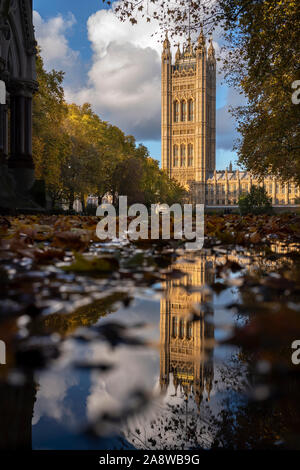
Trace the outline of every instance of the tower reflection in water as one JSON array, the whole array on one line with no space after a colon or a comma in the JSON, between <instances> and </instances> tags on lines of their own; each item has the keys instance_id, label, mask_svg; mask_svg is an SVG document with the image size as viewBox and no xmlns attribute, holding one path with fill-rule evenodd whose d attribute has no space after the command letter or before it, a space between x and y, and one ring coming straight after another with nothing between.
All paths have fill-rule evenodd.
<instances>
[{"instance_id":1,"label":"tower reflection in water","mask_svg":"<svg viewBox=\"0 0 300 470\"><path fill-rule=\"evenodd\" d=\"M186 257L178 267L185 275L182 279L167 280L164 287L166 291L165 296L161 301L160 322L160 386L163 393L167 393L169 386L173 382L176 396L180 391L187 399L192 396L199 410L204 394L209 399L212 388L214 373L212 341L214 337L214 327L212 323L207 321L207 315L212 315L213 311L206 308L204 313L204 303L210 300L207 294L198 288L213 281L213 262L204 257L199 258L194 262L192 255ZM190 313L196 303L199 319L192 321Z\"/></svg>"}]
</instances>

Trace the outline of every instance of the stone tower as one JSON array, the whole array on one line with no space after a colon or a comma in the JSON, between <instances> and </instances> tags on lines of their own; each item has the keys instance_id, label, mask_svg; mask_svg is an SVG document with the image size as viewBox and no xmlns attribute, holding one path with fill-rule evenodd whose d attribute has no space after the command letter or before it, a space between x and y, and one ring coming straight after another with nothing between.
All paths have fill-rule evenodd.
<instances>
[{"instance_id":1,"label":"stone tower","mask_svg":"<svg viewBox=\"0 0 300 470\"><path fill-rule=\"evenodd\" d=\"M170 176L176 179L189 190L191 200L196 203L205 203L205 183L215 170L216 105L216 64L214 47L211 39L208 49L203 32L201 31L196 45L192 45L190 37L185 44L182 51L178 45L174 64L172 60L172 56L169 39L167 35L163 45L162 65L162 167Z\"/></svg>"}]
</instances>

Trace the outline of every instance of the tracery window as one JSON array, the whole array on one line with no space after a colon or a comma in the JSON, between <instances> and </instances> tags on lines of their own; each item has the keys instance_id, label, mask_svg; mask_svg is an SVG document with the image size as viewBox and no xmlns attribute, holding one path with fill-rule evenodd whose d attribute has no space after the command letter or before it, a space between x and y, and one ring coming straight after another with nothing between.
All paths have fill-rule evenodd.
<instances>
[{"instance_id":1,"label":"tracery window","mask_svg":"<svg viewBox=\"0 0 300 470\"><path fill-rule=\"evenodd\" d=\"M187 339L191 339L192 337L192 322L189 321L187 324Z\"/></svg>"},{"instance_id":2,"label":"tracery window","mask_svg":"<svg viewBox=\"0 0 300 470\"><path fill-rule=\"evenodd\" d=\"M186 121L187 113L187 105L186 101L183 100L181 103L181 121L185 122Z\"/></svg>"},{"instance_id":3,"label":"tracery window","mask_svg":"<svg viewBox=\"0 0 300 470\"><path fill-rule=\"evenodd\" d=\"M172 319L172 337L175 338L176 338L177 334L177 319L178 318L174 317Z\"/></svg>"},{"instance_id":4,"label":"tracery window","mask_svg":"<svg viewBox=\"0 0 300 470\"><path fill-rule=\"evenodd\" d=\"M174 145L173 152L173 163L174 167L177 167L179 162L178 161L178 156L179 158L178 151L178 146L176 145Z\"/></svg>"},{"instance_id":5,"label":"tracery window","mask_svg":"<svg viewBox=\"0 0 300 470\"><path fill-rule=\"evenodd\" d=\"M179 335L182 340L184 337L184 329L185 331L184 325L184 321L185 320L181 319L179 325Z\"/></svg>"},{"instance_id":6,"label":"tracery window","mask_svg":"<svg viewBox=\"0 0 300 470\"><path fill-rule=\"evenodd\" d=\"M180 102L176 101L174 103L174 109L173 111L174 115L173 120L174 118L174 122L179 122L179 103Z\"/></svg>"},{"instance_id":7,"label":"tracery window","mask_svg":"<svg viewBox=\"0 0 300 470\"><path fill-rule=\"evenodd\" d=\"M188 144L188 166L191 167L193 166L193 146L192 144Z\"/></svg>"},{"instance_id":8,"label":"tracery window","mask_svg":"<svg viewBox=\"0 0 300 470\"><path fill-rule=\"evenodd\" d=\"M191 98L188 103L188 121L193 121L194 119L194 102Z\"/></svg>"},{"instance_id":9,"label":"tracery window","mask_svg":"<svg viewBox=\"0 0 300 470\"><path fill-rule=\"evenodd\" d=\"M184 167L185 167L186 161L186 147L183 143L181 146L181 166Z\"/></svg>"}]
</instances>

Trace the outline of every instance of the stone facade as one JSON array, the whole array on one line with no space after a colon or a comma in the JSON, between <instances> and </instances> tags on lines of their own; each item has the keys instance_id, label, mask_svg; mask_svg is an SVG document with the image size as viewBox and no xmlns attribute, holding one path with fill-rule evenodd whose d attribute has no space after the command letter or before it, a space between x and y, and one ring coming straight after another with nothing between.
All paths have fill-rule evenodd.
<instances>
[{"instance_id":1,"label":"stone facade","mask_svg":"<svg viewBox=\"0 0 300 470\"><path fill-rule=\"evenodd\" d=\"M237 205L240 194L244 194L249 192L252 185L257 186L264 186L267 193L271 199L273 205L295 205L300 197L299 187L292 182L284 183L270 176L260 180L253 177L249 172L236 170L237 171L232 171L231 164L229 168L224 171L214 171L212 175L210 175L206 182L206 192L205 201L208 206L223 205Z\"/></svg>"},{"instance_id":2,"label":"stone facade","mask_svg":"<svg viewBox=\"0 0 300 470\"><path fill-rule=\"evenodd\" d=\"M18 206L21 200L25 201L27 192L34 182L34 167L32 155L32 97L38 87L36 76L36 44L32 19L32 0L0 0L0 78L6 85L6 103L0 105L0 178L6 185L10 185L10 178L13 177L15 184L15 189L11 188L11 192L15 190L17 203ZM0 207L6 207L7 189L0 196ZM15 201L11 204L15 207Z\"/></svg>"},{"instance_id":3,"label":"stone facade","mask_svg":"<svg viewBox=\"0 0 300 470\"><path fill-rule=\"evenodd\" d=\"M173 62L170 44L167 35L163 45L162 60L162 126L161 130L162 146L162 168L172 177L182 184L189 192L191 203L203 203L208 206L231 205L237 205L240 194L249 192L251 185L263 185L271 198L273 205L284 205L295 204L300 196L299 188L293 183L283 183L270 176L262 180L255 179L248 171L232 171L231 166L224 171L216 171L216 63L214 47L211 39L208 48L202 30L195 46L189 38L181 51L179 45Z\"/></svg>"}]
</instances>

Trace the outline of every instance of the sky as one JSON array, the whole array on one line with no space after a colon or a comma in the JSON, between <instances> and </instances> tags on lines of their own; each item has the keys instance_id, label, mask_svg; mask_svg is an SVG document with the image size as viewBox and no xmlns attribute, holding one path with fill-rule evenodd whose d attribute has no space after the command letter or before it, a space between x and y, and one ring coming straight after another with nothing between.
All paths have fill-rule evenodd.
<instances>
[{"instance_id":1,"label":"sky","mask_svg":"<svg viewBox=\"0 0 300 470\"><path fill-rule=\"evenodd\" d=\"M46 70L54 69L65 71L65 80L64 84L66 101L81 104L89 102L102 119L120 127L125 133L133 135L138 143L142 143L148 147L151 156L160 161L161 157L160 129L161 119L161 91L160 87L161 73L160 65L161 45L156 37L151 36L158 30L154 23L149 24L141 20L133 27L129 22L121 23L114 14L111 8L103 5L102 0L52 0L48 3L43 0L34 0L34 22L37 41L41 48ZM236 90L228 88L222 81L222 76L218 73L217 82L217 169L225 169L231 160L235 168L236 154L231 150L236 136L235 123L228 111L229 106L241 103L241 98ZM222 35L219 30L213 37L217 55L222 41Z\"/></svg>"}]
</instances>

